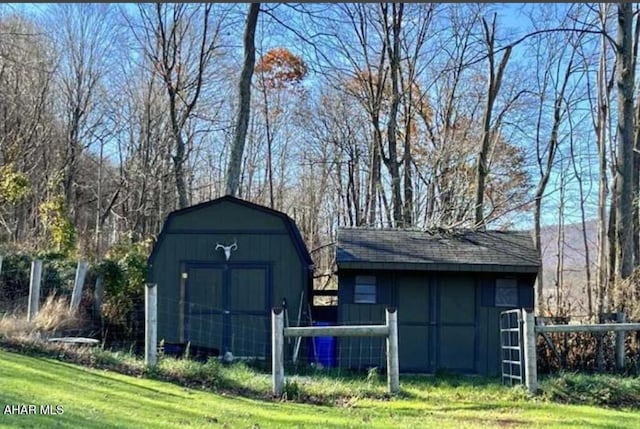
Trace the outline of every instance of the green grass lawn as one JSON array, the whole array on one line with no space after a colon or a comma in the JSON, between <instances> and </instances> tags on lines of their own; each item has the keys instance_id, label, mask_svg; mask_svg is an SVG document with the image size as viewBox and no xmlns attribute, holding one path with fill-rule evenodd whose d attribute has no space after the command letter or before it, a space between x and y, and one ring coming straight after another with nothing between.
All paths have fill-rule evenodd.
<instances>
[{"instance_id":1,"label":"green grass lawn","mask_svg":"<svg viewBox=\"0 0 640 429\"><path fill-rule=\"evenodd\" d=\"M317 406L287 402L263 401L185 388L171 383L127 376L108 371L91 369L46 358L30 357L0 350L0 412L9 404L63 405L64 413L60 415L0 415L0 427L87 428L293 428L491 428L549 427L568 428L640 428L640 412L605 409L587 406L563 405L527 398L523 391L486 383L474 384L474 379L434 382L425 382L424 378L400 378L404 396L390 400L352 399L339 406Z\"/></svg>"}]
</instances>

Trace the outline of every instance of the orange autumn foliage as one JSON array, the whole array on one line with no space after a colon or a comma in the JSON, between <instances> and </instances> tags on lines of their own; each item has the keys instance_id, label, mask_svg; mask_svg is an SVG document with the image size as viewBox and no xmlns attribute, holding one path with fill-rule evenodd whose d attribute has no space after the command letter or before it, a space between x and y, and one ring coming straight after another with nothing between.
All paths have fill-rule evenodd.
<instances>
[{"instance_id":1,"label":"orange autumn foliage","mask_svg":"<svg viewBox=\"0 0 640 429\"><path fill-rule=\"evenodd\" d=\"M299 84L303 80L307 73L307 68L302 58L294 54L286 48L278 47L267 51L259 60L255 68L255 72L261 75L265 86L272 89L282 89L291 87Z\"/></svg>"}]
</instances>

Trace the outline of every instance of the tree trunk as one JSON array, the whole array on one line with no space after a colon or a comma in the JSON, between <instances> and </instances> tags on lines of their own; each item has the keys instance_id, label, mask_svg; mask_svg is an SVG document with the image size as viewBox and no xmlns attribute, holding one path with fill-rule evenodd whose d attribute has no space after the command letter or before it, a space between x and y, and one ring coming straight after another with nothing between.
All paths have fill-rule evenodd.
<instances>
[{"instance_id":1,"label":"tree trunk","mask_svg":"<svg viewBox=\"0 0 640 429\"><path fill-rule=\"evenodd\" d=\"M255 64L255 32L257 24L257 19L260 8L260 3L251 3L248 11L244 35L244 62L239 83L239 99L238 114L236 120L234 137L227 172L226 194L233 195L237 195L240 182L240 172L250 114L251 82Z\"/></svg>"},{"instance_id":2,"label":"tree trunk","mask_svg":"<svg viewBox=\"0 0 640 429\"><path fill-rule=\"evenodd\" d=\"M541 237L541 224L540 220L541 214L541 204L542 202L541 195L536 195L534 202L534 240L536 249L541 262L542 260ZM544 300L544 279L542 263L539 268L536 283L536 303L535 307L538 314L543 315L546 307Z\"/></svg>"},{"instance_id":3,"label":"tree trunk","mask_svg":"<svg viewBox=\"0 0 640 429\"><path fill-rule=\"evenodd\" d=\"M370 151L370 168L368 180L368 188L366 204L368 217L368 226L375 226L377 209L377 200L379 195L381 178L381 158L380 154L381 140L382 138L379 130L374 120L374 139L371 144Z\"/></svg>"},{"instance_id":4,"label":"tree trunk","mask_svg":"<svg viewBox=\"0 0 640 429\"><path fill-rule=\"evenodd\" d=\"M556 292L556 301L555 316L564 316L567 314L564 305L564 254L565 232L565 198L566 176L561 162L560 191L558 213L557 237L556 242L557 249L556 260L556 276L555 280Z\"/></svg>"},{"instance_id":5,"label":"tree trunk","mask_svg":"<svg viewBox=\"0 0 640 429\"><path fill-rule=\"evenodd\" d=\"M587 226L583 177L576 163L576 152L573 143L573 138L570 138L571 145L570 146L571 160L573 168L574 174L578 182L579 200L580 212L581 218L582 240L584 249L585 271L586 281L585 290L587 297L587 308L589 320L593 320L594 313L593 300L593 294L591 268L591 261L588 236L587 233Z\"/></svg>"},{"instance_id":6,"label":"tree trunk","mask_svg":"<svg viewBox=\"0 0 640 429\"><path fill-rule=\"evenodd\" d=\"M490 28L486 20L483 17L484 36L488 51L487 57L489 62L489 74L487 93L487 98L483 118L483 125L481 145L478 155L476 166L475 226L484 229L485 224L484 213L484 195L486 178L489 172L487 162L491 139L493 132L491 124L494 104L500 89L503 75L511 53L512 47L508 45L496 70L495 65L495 31L496 17L495 14Z\"/></svg>"},{"instance_id":7,"label":"tree trunk","mask_svg":"<svg viewBox=\"0 0 640 429\"><path fill-rule=\"evenodd\" d=\"M174 131L174 136L176 147L176 151L172 158L174 169L174 173L176 189L178 196L178 208L181 209L189 206L189 198L187 185L185 177L185 171L184 167L185 161L185 143L180 131Z\"/></svg>"},{"instance_id":8,"label":"tree trunk","mask_svg":"<svg viewBox=\"0 0 640 429\"><path fill-rule=\"evenodd\" d=\"M639 126L640 122L640 102L636 104L635 113L633 153L632 184L632 197L633 211L632 224L633 222L632 263L633 269L636 269L640 264L640 130ZM636 19L635 26L635 31L633 37L632 62L634 71L637 64L637 58L640 41L640 19ZM640 297L640 285L638 285L636 290L638 299Z\"/></svg>"},{"instance_id":9,"label":"tree trunk","mask_svg":"<svg viewBox=\"0 0 640 429\"><path fill-rule=\"evenodd\" d=\"M264 77L264 71L260 76L261 83L260 87L263 99L264 107L265 128L267 145L266 176L268 186L269 200L269 207L273 209L274 207L273 174L273 162L272 158L273 152L273 138L271 126L268 95L267 90L267 86Z\"/></svg>"},{"instance_id":10,"label":"tree trunk","mask_svg":"<svg viewBox=\"0 0 640 429\"><path fill-rule=\"evenodd\" d=\"M640 129L638 129L636 125L636 133L634 146L633 163L633 177L632 179L633 185L633 252L634 256L633 261L634 270L640 266ZM640 123L640 103L637 104L636 124ZM638 289L638 293L640 294L640 289Z\"/></svg>"},{"instance_id":11,"label":"tree trunk","mask_svg":"<svg viewBox=\"0 0 640 429\"><path fill-rule=\"evenodd\" d=\"M605 302L605 311L611 310L615 306L614 295L614 289L616 278L616 263L618 242L616 238L617 209L616 208L617 198L615 198L617 186L617 181L614 177L611 194L615 197L610 198L609 216L607 228L607 237L609 245L607 275L608 275Z\"/></svg>"},{"instance_id":12,"label":"tree trunk","mask_svg":"<svg viewBox=\"0 0 640 429\"><path fill-rule=\"evenodd\" d=\"M541 209L542 201L548 182L550 178L559 144L559 132L563 115L563 108L564 98L567 87L572 71L573 58L569 62L563 76L563 80L561 86L557 91L555 95L552 127L549 139L546 159L543 160L540 149L541 143L539 137L536 142L538 157L537 161L541 176L536 189L535 198L534 225L536 246L540 260L542 260L541 241L540 235ZM544 293L543 289L544 281L543 277L544 275L542 268L538 274L537 307L539 312L544 312ZM540 118L542 114L542 110L540 110L538 120L538 130L540 130ZM541 98L541 108L544 100Z\"/></svg>"},{"instance_id":13,"label":"tree trunk","mask_svg":"<svg viewBox=\"0 0 640 429\"><path fill-rule=\"evenodd\" d=\"M411 150L411 135L410 131L411 125L410 117L407 121L407 129L405 137L404 146L403 162L404 162L403 170L404 178L404 207L403 220L405 228L413 226L413 213L414 209L413 202L414 197L413 194L413 183L411 167L412 163Z\"/></svg>"},{"instance_id":14,"label":"tree trunk","mask_svg":"<svg viewBox=\"0 0 640 429\"><path fill-rule=\"evenodd\" d=\"M633 56L633 3L618 3L618 31L616 45L618 104L618 141L616 167L616 231L615 236L617 244L616 249L617 253L616 258L615 272L617 281L625 279L631 275L633 268L633 192L634 188L633 177L634 154L633 150L634 140L634 96L633 96L635 76L633 67L635 63Z\"/></svg>"},{"instance_id":15,"label":"tree trunk","mask_svg":"<svg viewBox=\"0 0 640 429\"><path fill-rule=\"evenodd\" d=\"M392 5L391 23L389 23L388 12L388 5L385 4L381 5L385 27L385 32L386 42L390 64L391 94L391 101L389 114L389 118L387 124L388 158L383 158L386 166L391 176L392 204L393 208L393 219L396 227L404 227L403 214L403 208L399 168L400 164L397 154L397 119L400 100L399 78L400 68L400 31L404 6L401 2L397 7L394 2ZM394 39L390 40L390 32L391 32Z\"/></svg>"},{"instance_id":16,"label":"tree trunk","mask_svg":"<svg viewBox=\"0 0 640 429\"><path fill-rule=\"evenodd\" d=\"M597 111L596 134L598 150L598 210L597 223L598 247L596 288L597 292L597 315L602 314L605 309L609 276L608 275L608 245L607 222L607 208L606 208L608 192L607 163L607 134L609 114L609 93L607 83L607 50L608 42L605 36L606 30L606 18L608 6L601 3L600 10L600 17L603 27L603 34L601 38L599 67L597 77Z\"/></svg>"}]
</instances>

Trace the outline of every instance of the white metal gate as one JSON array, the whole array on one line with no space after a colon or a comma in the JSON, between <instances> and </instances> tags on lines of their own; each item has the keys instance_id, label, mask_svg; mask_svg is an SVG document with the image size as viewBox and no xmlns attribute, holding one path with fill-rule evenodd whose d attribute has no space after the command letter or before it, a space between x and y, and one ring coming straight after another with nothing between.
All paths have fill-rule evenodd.
<instances>
[{"instance_id":1,"label":"white metal gate","mask_svg":"<svg viewBox=\"0 0 640 429\"><path fill-rule=\"evenodd\" d=\"M524 376L524 365L523 352L522 329L523 325L522 312L518 309L503 311L500 316L501 361L502 383L506 385L523 384Z\"/></svg>"}]
</instances>

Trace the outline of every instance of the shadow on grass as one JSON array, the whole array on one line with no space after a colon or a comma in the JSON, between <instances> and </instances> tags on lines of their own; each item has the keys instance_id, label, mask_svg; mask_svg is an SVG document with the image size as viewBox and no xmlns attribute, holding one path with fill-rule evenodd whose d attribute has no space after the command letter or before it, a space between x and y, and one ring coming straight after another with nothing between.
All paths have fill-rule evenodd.
<instances>
[{"instance_id":1,"label":"shadow on grass","mask_svg":"<svg viewBox=\"0 0 640 429\"><path fill-rule=\"evenodd\" d=\"M125 380L125 376L117 374L101 374L96 370L91 371L75 366L40 357L27 357L6 352L2 361L12 363L11 368L2 370L4 386L13 386L13 390L4 389L0 394L1 404L35 404L39 409L39 405L63 405L64 413L56 415L42 415L38 413L26 415L12 414L3 415L2 422L10 427L33 427L114 428L144 427L148 415L161 416L167 413L172 413L187 422L193 419L206 417L200 412L190 410L181 405L191 397L186 390L183 396L163 389L156 389ZM56 383L39 376L29 376L25 379L25 374L33 374L30 370L35 368L57 379ZM131 407L139 409L139 414L131 413ZM118 423L103 423L106 421L117 421Z\"/></svg>"},{"instance_id":2,"label":"shadow on grass","mask_svg":"<svg viewBox=\"0 0 640 429\"><path fill-rule=\"evenodd\" d=\"M301 403L320 405L351 406L352 401L363 399L383 400L395 399L449 401L473 401L485 404L524 401L529 397L522 389L512 389L502 386L498 378L459 375L440 371L433 375L416 375L402 374L401 379L401 392L391 396L386 390L386 376L376 370L360 371L332 368L320 370L305 366L287 367L285 371L287 381L284 397L274 397L271 392L271 383L264 362L255 367L242 363L228 365L215 361L203 363L180 359L163 358L155 369L146 369L140 358L97 349L66 348L55 345L15 341L0 337L0 347L26 355L48 358L52 364L64 367L66 362L92 368L109 370L122 374L169 382L183 387L270 401L286 400ZM550 402L593 405L614 408L640 408L640 379L569 374L540 383L543 389L542 398ZM159 393L151 388L138 385L134 382L119 381L153 394ZM73 380L62 380L71 389L82 389L81 383ZM56 378L42 372L41 376L55 383ZM99 374L100 379L112 382L113 378ZM38 372L38 367L29 368L30 373Z\"/></svg>"},{"instance_id":3,"label":"shadow on grass","mask_svg":"<svg viewBox=\"0 0 640 429\"><path fill-rule=\"evenodd\" d=\"M112 374L123 375L116 372L106 375L105 375L98 371L108 371L97 368L90 372L92 377L101 379L105 381L105 384L113 385L114 384L120 384L129 386L133 388L144 390L152 394L172 395L173 396L178 397L178 395L165 392L145 386L127 381L122 378L114 378ZM62 369L75 371L80 370L88 371L88 368L78 368L72 363L62 362L52 359L45 358L50 365L58 367Z\"/></svg>"},{"instance_id":4,"label":"shadow on grass","mask_svg":"<svg viewBox=\"0 0 640 429\"><path fill-rule=\"evenodd\" d=\"M61 427L95 429L101 429L122 428L126 426L114 423L110 423L103 420L94 420L86 416L86 413L79 413L67 405L63 409L63 414L50 415L34 414L24 415L4 413L2 417L2 425L8 427L22 427L45 428ZM11 395L4 392L0 394L3 404L3 408L7 404L32 404L33 400L24 396ZM40 404L35 404L39 407Z\"/></svg>"}]
</instances>

